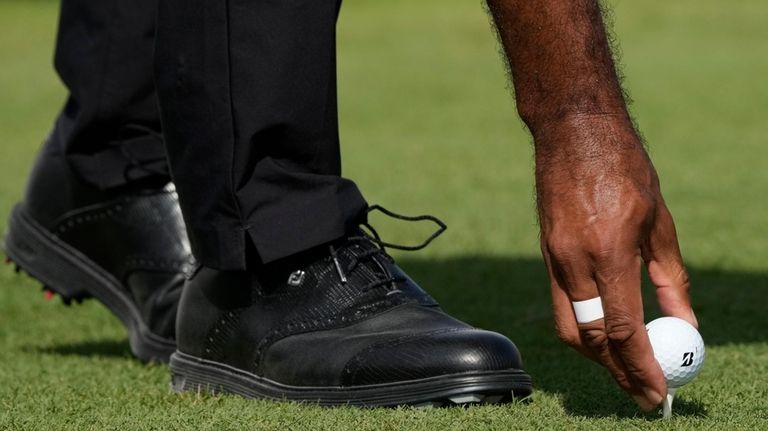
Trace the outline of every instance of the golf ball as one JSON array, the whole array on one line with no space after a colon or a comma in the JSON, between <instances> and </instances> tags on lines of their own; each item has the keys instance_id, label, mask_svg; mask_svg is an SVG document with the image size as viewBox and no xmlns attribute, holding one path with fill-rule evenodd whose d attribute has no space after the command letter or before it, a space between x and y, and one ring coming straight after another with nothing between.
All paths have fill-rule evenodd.
<instances>
[{"instance_id":1,"label":"golf ball","mask_svg":"<svg viewBox=\"0 0 768 431\"><path fill-rule=\"evenodd\" d=\"M653 320L645 326L656 358L662 370L669 388L678 388L686 384L698 375L702 367L705 356L705 349L703 340L697 329L683 319L672 317L664 317Z\"/></svg>"}]
</instances>

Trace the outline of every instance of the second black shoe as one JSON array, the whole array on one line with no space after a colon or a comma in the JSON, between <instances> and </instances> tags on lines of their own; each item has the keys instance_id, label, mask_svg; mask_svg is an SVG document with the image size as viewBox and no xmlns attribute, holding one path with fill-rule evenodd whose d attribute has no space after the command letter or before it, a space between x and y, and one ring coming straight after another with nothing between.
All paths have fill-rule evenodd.
<instances>
[{"instance_id":1,"label":"second black shoe","mask_svg":"<svg viewBox=\"0 0 768 431\"><path fill-rule=\"evenodd\" d=\"M392 406L399 405L434 405L501 402L530 395L531 379L522 369L521 357L515 345L503 335L474 328L446 314L435 301L397 267L381 245L364 235L344 239L325 250L315 250L281 263L264 266L253 272L224 272L202 267L183 290L177 323L178 351L171 356L172 385L175 390L227 392L248 397L316 403L322 405Z\"/></svg>"},{"instance_id":2,"label":"second black shoe","mask_svg":"<svg viewBox=\"0 0 768 431\"><path fill-rule=\"evenodd\" d=\"M120 319L127 329L132 353L141 360L166 361L175 349L175 321L177 305L186 274L194 265L177 197L172 184L163 185L164 180L138 183L106 191L98 189L81 180L71 167L55 141L49 140L39 155L29 179L25 199L13 209L4 240L4 248L9 260L43 283L49 295L57 292L67 303L93 297L102 303Z\"/></svg>"}]
</instances>

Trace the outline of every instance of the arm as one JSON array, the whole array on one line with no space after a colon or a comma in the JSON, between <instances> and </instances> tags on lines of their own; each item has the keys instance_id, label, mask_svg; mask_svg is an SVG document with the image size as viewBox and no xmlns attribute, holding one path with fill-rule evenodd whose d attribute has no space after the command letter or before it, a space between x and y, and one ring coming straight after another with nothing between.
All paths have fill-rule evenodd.
<instances>
[{"instance_id":1,"label":"arm","mask_svg":"<svg viewBox=\"0 0 768 431\"><path fill-rule=\"evenodd\" d=\"M661 371L654 358L644 326L640 283L641 265L644 260L655 287L662 312L696 323L688 295L689 282L680 253L673 221L660 192L658 177L633 126L615 68L597 0L487 0L510 66L519 114L532 133L535 144L536 180L542 251L549 273L556 328L561 339L581 353L605 366L621 387L629 393L642 408L648 410L659 404L667 390ZM602 296L605 319L583 324L576 322L571 302L589 299Z\"/></svg>"}]
</instances>

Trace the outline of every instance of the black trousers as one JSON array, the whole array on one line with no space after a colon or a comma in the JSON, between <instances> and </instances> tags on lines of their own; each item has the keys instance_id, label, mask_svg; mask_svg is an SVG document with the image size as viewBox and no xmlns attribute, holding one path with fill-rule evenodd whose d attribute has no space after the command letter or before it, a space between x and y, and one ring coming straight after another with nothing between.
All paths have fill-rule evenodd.
<instances>
[{"instance_id":1,"label":"black trousers","mask_svg":"<svg viewBox=\"0 0 768 431\"><path fill-rule=\"evenodd\" d=\"M364 216L367 204L354 183L341 177L337 113L335 25L341 0L158 0L78 0L62 0L55 65L71 94L56 123L54 139L63 146L68 160L84 180L104 190L152 176L166 175L168 160L197 260L204 265L220 269L244 269L252 254L265 264L352 233Z\"/></svg>"}]
</instances>

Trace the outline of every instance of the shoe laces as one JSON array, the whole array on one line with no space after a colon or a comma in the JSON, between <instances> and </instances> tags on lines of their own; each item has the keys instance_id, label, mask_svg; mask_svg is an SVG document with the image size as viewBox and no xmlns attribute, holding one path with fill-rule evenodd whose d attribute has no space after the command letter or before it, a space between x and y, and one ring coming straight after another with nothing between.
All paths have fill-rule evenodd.
<instances>
[{"instance_id":1,"label":"shoe laces","mask_svg":"<svg viewBox=\"0 0 768 431\"><path fill-rule=\"evenodd\" d=\"M407 280L404 276L393 274L389 268L379 260L381 258L393 265L395 259L387 252L387 248L405 251L417 251L426 247L447 229L446 224L436 217L431 215L407 216L395 213L379 205L374 205L367 208L366 215L376 210L391 218L410 222L429 221L435 223L439 228L419 245L403 245L383 241L377 231L366 221L361 223L360 234L348 236L345 244L357 243L368 244L373 243L374 247L359 253L352 253L351 262L344 267L339 259L337 248L332 245L329 246L329 251L340 280L342 284L346 284L348 280L347 274L351 273L364 261L373 261L383 273L383 277L373 281L362 287L361 291L365 292L380 286L390 285L391 289L387 294L388 295L400 292L396 284Z\"/></svg>"}]
</instances>

